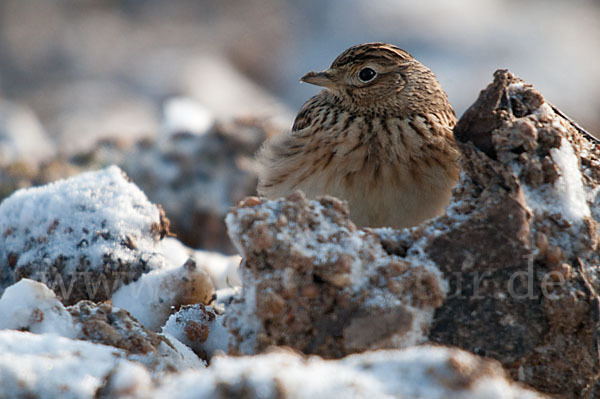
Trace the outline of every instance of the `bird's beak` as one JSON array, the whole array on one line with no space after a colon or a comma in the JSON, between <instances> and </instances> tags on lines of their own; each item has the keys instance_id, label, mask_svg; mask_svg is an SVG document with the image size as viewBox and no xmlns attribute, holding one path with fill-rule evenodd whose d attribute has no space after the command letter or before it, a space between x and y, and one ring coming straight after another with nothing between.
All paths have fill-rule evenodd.
<instances>
[{"instance_id":1,"label":"bird's beak","mask_svg":"<svg viewBox=\"0 0 600 399\"><path fill-rule=\"evenodd\" d=\"M334 75L333 71L330 69L324 71L318 72L309 72L301 77L300 81L311 84L319 86L331 88L335 86Z\"/></svg>"}]
</instances>

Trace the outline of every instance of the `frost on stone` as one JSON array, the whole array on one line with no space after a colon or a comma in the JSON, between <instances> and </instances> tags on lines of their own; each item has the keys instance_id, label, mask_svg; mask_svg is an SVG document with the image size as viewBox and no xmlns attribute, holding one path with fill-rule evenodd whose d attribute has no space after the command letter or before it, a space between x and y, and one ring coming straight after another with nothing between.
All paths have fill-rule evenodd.
<instances>
[{"instance_id":1,"label":"frost on stone","mask_svg":"<svg viewBox=\"0 0 600 399\"><path fill-rule=\"evenodd\" d=\"M10 329L26 331L39 334L53 334L70 338L75 338L75 330L73 320L70 314L53 292L43 284L29 279L22 279L17 283L7 288L0 298L0 329Z\"/></svg>"},{"instance_id":2,"label":"frost on stone","mask_svg":"<svg viewBox=\"0 0 600 399\"><path fill-rule=\"evenodd\" d=\"M10 330L0 330L0 396L10 398L95 398L97 393L111 376L115 378L120 365L128 363L121 350L107 346L69 339L53 335L40 335ZM138 390L130 384L131 394Z\"/></svg>"},{"instance_id":3,"label":"frost on stone","mask_svg":"<svg viewBox=\"0 0 600 399\"><path fill-rule=\"evenodd\" d=\"M126 311L105 303L97 305L89 301L80 301L76 305L65 307L44 284L27 279L23 279L6 290L0 300L0 329L12 329L47 335L52 335L88 341L109 346L119 350L123 357L142 364L155 376L165 372L181 371L190 368L201 368L204 364L190 349L181 343L174 336L161 335L147 329Z\"/></svg>"},{"instance_id":4,"label":"frost on stone","mask_svg":"<svg viewBox=\"0 0 600 399\"><path fill-rule=\"evenodd\" d=\"M600 260L598 226L600 219L600 148L597 141L568 119L533 87L504 70L498 70L494 80L463 115L454 132L462 152L462 172L446 215L413 229L409 234L405 231L380 234L388 252L401 254L419 242L423 252L441 269L450 284L447 298L437 310L428 338L441 344L456 346L500 360L514 378L545 392L568 398L590 397L599 384L600 362L597 355L599 271Z\"/></svg>"},{"instance_id":5,"label":"frost on stone","mask_svg":"<svg viewBox=\"0 0 600 399\"><path fill-rule=\"evenodd\" d=\"M179 342L173 337L169 337L156 333L145 328L125 310L114 307L108 304L97 305L89 301L82 301L75 305L67 308L75 321L77 332L76 338L114 347L123 350L128 359L139 362L155 374L180 371L190 368L203 368L203 362L187 347Z\"/></svg>"},{"instance_id":6,"label":"frost on stone","mask_svg":"<svg viewBox=\"0 0 600 399\"><path fill-rule=\"evenodd\" d=\"M309 201L298 191L288 198L272 201L250 198L231 211L226 220L232 240L243 256L242 273L243 286L240 294L226 310L225 324L234 337L230 348L233 353L249 354L259 352L271 345L286 345L307 353L313 353L328 357L340 357L350 353L371 349L404 347L424 342L434 313L445 297L446 283L437 269L427 257L422 255L404 259L387 253L374 233L358 229L349 219L347 209L341 201L328 197L315 201Z\"/></svg>"},{"instance_id":7,"label":"frost on stone","mask_svg":"<svg viewBox=\"0 0 600 399\"><path fill-rule=\"evenodd\" d=\"M201 358L207 361L218 351L227 352L230 339L230 334L223 324L223 316L215 312L211 307L199 304L182 307L179 311L170 316L167 322L163 328L163 333L170 334L189 347Z\"/></svg>"},{"instance_id":8,"label":"frost on stone","mask_svg":"<svg viewBox=\"0 0 600 399\"><path fill-rule=\"evenodd\" d=\"M523 388L507 379L502 369L496 362L476 357L461 350L428 346L419 346L407 349L370 352L349 356L340 360L324 360L316 356L305 358L296 353L281 350L250 357L214 357L210 367L201 372L191 371L165 378L154 393L154 398L216 398L220 397L269 398L416 398L439 399L541 399L545 396Z\"/></svg>"},{"instance_id":9,"label":"frost on stone","mask_svg":"<svg viewBox=\"0 0 600 399\"><path fill-rule=\"evenodd\" d=\"M556 202L562 206L559 211L566 219L574 223L582 222L586 218L590 218L590 208L587 199L587 195L583 183L583 176L579 168L579 160L574 152L573 147L567 139L561 138L560 148L556 149L554 148L550 150L550 154L553 161L557 168L559 175L553 185L553 188L559 200Z\"/></svg>"},{"instance_id":10,"label":"frost on stone","mask_svg":"<svg viewBox=\"0 0 600 399\"><path fill-rule=\"evenodd\" d=\"M126 178L119 168L113 166L99 171L86 173L40 187L20 190L16 192L0 204L0 290L25 277L44 282L57 293L65 304L72 304L82 299L101 301L106 299L122 284L135 279L143 273L164 267L165 259L157 250L157 242L168 233L168 223L161 208L150 203L143 192Z\"/></svg>"},{"instance_id":11,"label":"frost on stone","mask_svg":"<svg viewBox=\"0 0 600 399\"><path fill-rule=\"evenodd\" d=\"M155 270L141 276L138 280L120 288L112 295L112 304L117 307L125 309L129 312L148 329L155 331L159 331L174 310L184 305L201 303L206 304L210 303L214 296L214 285L208 273L202 268L198 266L194 260L191 258L179 268Z\"/></svg>"}]
</instances>

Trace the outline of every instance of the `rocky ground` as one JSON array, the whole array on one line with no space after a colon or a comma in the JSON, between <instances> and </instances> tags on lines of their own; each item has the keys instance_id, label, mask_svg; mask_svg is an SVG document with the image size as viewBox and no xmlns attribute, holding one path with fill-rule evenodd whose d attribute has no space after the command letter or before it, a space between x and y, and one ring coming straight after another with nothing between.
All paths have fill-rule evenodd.
<instances>
[{"instance_id":1,"label":"rocky ground","mask_svg":"<svg viewBox=\"0 0 600 399\"><path fill-rule=\"evenodd\" d=\"M294 398L324 397L489 398L600 398L598 343L600 153L599 143L547 102L534 87L501 69L455 127L462 154L462 172L446 214L411 229L359 229L350 221L345 203L330 197L310 201L299 192L279 201L253 197L256 180L252 156L263 140L278 130L263 122L250 120L222 123L206 118L184 126L171 121L161 137L128 145L104 140L95 150L68 157L49 152L30 159L4 157L0 170L0 292L0 397L195 397ZM216 249L229 255L188 248L171 235L173 230L190 247ZM19 144L0 144L7 154Z\"/></svg>"}]
</instances>

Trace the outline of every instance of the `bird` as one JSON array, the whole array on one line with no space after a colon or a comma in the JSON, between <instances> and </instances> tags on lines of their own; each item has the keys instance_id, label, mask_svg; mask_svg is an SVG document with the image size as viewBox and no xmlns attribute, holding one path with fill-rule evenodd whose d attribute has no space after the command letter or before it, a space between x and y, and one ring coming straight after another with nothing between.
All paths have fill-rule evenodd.
<instances>
[{"instance_id":1,"label":"bird","mask_svg":"<svg viewBox=\"0 0 600 399\"><path fill-rule=\"evenodd\" d=\"M411 227L444 213L459 175L459 152L452 130L456 122L456 116L446 94L433 72L402 49L390 44L377 42L356 45L342 52L325 71L307 73L299 80L324 88L302 106L294 121L292 128L266 141L256 155L258 167L258 182L257 191L260 196L272 199L284 197L300 189L311 200L327 195L347 201L351 220L359 227L387 227L398 228Z\"/></svg>"}]
</instances>

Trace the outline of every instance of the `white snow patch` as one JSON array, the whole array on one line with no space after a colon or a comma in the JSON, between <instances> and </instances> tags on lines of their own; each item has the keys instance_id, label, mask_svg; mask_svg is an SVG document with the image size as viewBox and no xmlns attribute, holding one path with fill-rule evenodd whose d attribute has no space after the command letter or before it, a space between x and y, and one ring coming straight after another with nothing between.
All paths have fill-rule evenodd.
<instances>
[{"instance_id":1,"label":"white snow patch","mask_svg":"<svg viewBox=\"0 0 600 399\"><path fill-rule=\"evenodd\" d=\"M109 388L111 393L115 394L118 398L131 398L150 397L153 385L150 374L146 368L134 362L120 362L116 369L110 378L110 383Z\"/></svg>"},{"instance_id":2,"label":"white snow patch","mask_svg":"<svg viewBox=\"0 0 600 399\"><path fill-rule=\"evenodd\" d=\"M110 253L112 257L126 263L135 261L140 253L156 254L157 240L150 232L152 225L160 222L159 210L134 183L129 182L118 167L112 166L102 170L84 173L68 179L55 182L44 186L19 190L0 204L0 230L5 236L0 242L0 261L4 262L10 253L19 254L17 266L40 263L41 250L46 260L51 262L60 256L65 260L63 273L75 273L81 257L85 256L90 262L86 270L103 267L105 254ZM164 257L149 256L149 267L159 268L164 266ZM135 241L135 251L119 243L128 237ZM108 239L102 237L110 235Z\"/></svg>"},{"instance_id":3,"label":"white snow patch","mask_svg":"<svg viewBox=\"0 0 600 399\"><path fill-rule=\"evenodd\" d=\"M561 208L561 213L572 222L580 222L585 218L590 216L590 209L588 204L581 173L579 167L579 161L572 146L567 139L562 138L560 147L551 149L550 154L555 164L559 168L560 175L554 183L554 188L560 200L558 204Z\"/></svg>"},{"instance_id":4,"label":"white snow patch","mask_svg":"<svg viewBox=\"0 0 600 399\"><path fill-rule=\"evenodd\" d=\"M38 334L53 334L70 338L74 338L76 334L72 318L61 302L57 299L53 291L44 284L27 279L23 279L7 288L0 299L0 329L26 330Z\"/></svg>"},{"instance_id":5,"label":"white snow patch","mask_svg":"<svg viewBox=\"0 0 600 399\"><path fill-rule=\"evenodd\" d=\"M174 97L166 101L163 107L163 116L161 132L162 138L168 138L173 135L179 133L184 132L192 134L201 135L206 134L214 124L215 120L210 111L199 102L191 98L185 97Z\"/></svg>"},{"instance_id":6,"label":"white snow patch","mask_svg":"<svg viewBox=\"0 0 600 399\"><path fill-rule=\"evenodd\" d=\"M533 189L527 185L522 185L523 193L530 212L546 212L550 214L559 214L572 223L576 225L582 222L584 218L590 217L591 211L587 201L588 197L583 184L583 176L579 168L579 161L570 142L566 138L561 138L561 146L550 150L550 155L558 169L559 175L552 186L545 184ZM512 163L513 172L518 176L522 167L516 163ZM566 248L571 247L571 242L566 241L561 244Z\"/></svg>"},{"instance_id":7,"label":"white snow patch","mask_svg":"<svg viewBox=\"0 0 600 399\"><path fill-rule=\"evenodd\" d=\"M406 258L388 254L368 230L350 231L345 227L333 222L327 217L324 205L317 201L311 200L308 208L311 213L311 227L299 226L296 222L287 220L281 221L281 208L286 203L281 200L271 200L261 203L259 211L255 208L240 208L229 214L226 219L230 236L242 255L246 243L253 239L241 227L245 218L254 218L254 224L274 225L281 226L272 228L268 232L275 235L275 241L284 244L291 254L295 253L304 258L314 259L314 267L327 267L338 260L342 255L348 255L352 260L348 276L348 284L345 289L353 293L362 292L367 287L368 296L363 305L372 311L377 312L397 306L402 306L413 314L415 322L410 333L404 332L394 339L404 347L424 342L435 309L429 305L412 306L412 295L409 290L399 295L394 295L388 290L371 287L371 279L378 275L380 268L387 267L391 261L408 262L410 267L420 266L435 276L442 291L446 294L449 285L437 266L424 252L424 239L419 241L412 246ZM243 300L241 305L234 302L228 310L228 328L240 329L240 336L245 338L241 340L240 349L241 353L250 354L254 352L255 336L261 327L256 320L256 283L249 271L243 276L244 286L241 293ZM381 236L397 233L395 230L383 228L370 230ZM277 271L272 273L284 273L279 276L285 285L287 276L284 267L283 272ZM265 280L270 277L264 273L259 279ZM436 224L432 224L432 231L439 229ZM406 234L410 234L411 229L405 229ZM399 276L398 281L402 280L405 276ZM414 272L410 269L406 274ZM419 270L414 273L423 273Z\"/></svg>"},{"instance_id":8,"label":"white snow patch","mask_svg":"<svg viewBox=\"0 0 600 399\"><path fill-rule=\"evenodd\" d=\"M166 237L162 239L158 245L158 249L168 261L168 264L172 267L177 267L183 265L189 258L192 251L193 251L176 238L174 237Z\"/></svg>"},{"instance_id":9,"label":"white snow patch","mask_svg":"<svg viewBox=\"0 0 600 399\"><path fill-rule=\"evenodd\" d=\"M208 356L210 357L214 356L217 352L222 352L227 353L229 344L231 340L231 336L228 330L224 325L224 317L217 314L215 320L210 329L208 338L204 344L203 347Z\"/></svg>"},{"instance_id":10,"label":"white snow patch","mask_svg":"<svg viewBox=\"0 0 600 399\"><path fill-rule=\"evenodd\" d=\"M200 303L202 299L208 299L214 292L210 278L204 270L198 267L188 268L187 263L178 268L163 270L155 270L141 276L138 280L120 288L112 295L112 304L117 307L125 309L147 328L154 331L159 331L170 315L173 308L181 305L183 300L196 300ZM194 294L192 299L185 296Z\"/></svg>"},{"instance_id":11,"label":"white snow patch","mask_svg":"<svg viewBox=\"0 0 600 399\"><path fill-rule=\"evenodd\" d=\"M223 316L213 313L215 318L209 321L206 316L207 312L213 312L210 307L203 308L198 305L194 305L185 307L178 312L170 316L167 322L163 328L163 334L167 334L175 337L183 343L197 352L202 351L206 354L209 359L218 351L227 352L231 336L229 332L223 325ZM203 342L191 341L185 331L186 325L192 322L208 328L209 333L207 339Z\"/></svg>"},{"instance_id":12,"label":"white snow patch","mask_svg":"<svg viewBox=\"0 0 600 399\"><path fill-rule=\"evenodd\" d=\"M172 265L177 266L183 265L190 257L196 262L197 266L207 271L211 278L216 289L220 289L233 287L242 285L238 272L241 257L238 255L227 256L217 252L198 250L193 249L186 246L177 239L172 237L162 239L159 245L159 250Z\"/></svg>"},{"instance_id":13,"label":"white snow patch","mask_svg":"<svg viewBox=\"0 0 600 399\"><path fill-rule=\"evenodd\" d=\"M161 355L161 365L165 366L164 368L156 368L154 372L168 372L172 371L170 366L166 367L166 365L177 365L177 370L180 371L186 369L204 369L206 365L204 361L199 358L191 349L169 333L165 333L161 335L164 335L175 349L175 352L169 347L167 343L163 342L159 345L159 352Z\"/></svg>"},{"instance_id":14,"label":"white snow patch","mask_svg":"<svg viewBox=\"0 0 600 399\"><path fill-rule=\"evenodd\" d=\"M177 293L170 290L165 282L171 278L172 270L178 271L178 269L172 269L168 271L156 270L143 275L136 281L121 287L113 293L111 300L114 306L120 308L125 309L141 323L144 327L157 332L168 317Z\"/></svg>"},{"instance_id":15,"label":"white snow patch","mask_svg":"<svg viewBox=\"0 0 600 399\"><path fill-rule=\"evenodd\" d=\"M24 161L34 165L51 158L56 155L56 146L49 138L35 114L27 107L8 102L4 100L0 100L0 165L4 166L14 162Z\"/></svg>"},{"instance_id":16,"label":"white snow patch","mask_svg":"<svg viewBox=\"0 0 600 399\"><path fill-rule=\"evenodd\" d=\"M228 256L215 252L197 250L193 252L192 257L196 262L198 266L207 271L211 278L216 289L223 289L236 287L242 285L239 273L239 266L242 258L238 255Z\"/></svg>"},{"instance_id":17,"label":"white snow patch","mask_svg":"<svg viewBox=\"0 0 600 399\"><path fill-rule=\"evenodd\" d=\"M534 113L538 118L543 119L547 119L554 118L555 114L553 109L552 108L548 103L544 102Z\"/></svg>"},{"instance_id":18,"label":"white snow patch","mask_svg":"<svg viewBox=\"0 0 600 399\"><path fill-rule=\"evenodd\" d=\"M8 397L75 398L94 398L97 390L101 387L108 375L122 362L126 362L122 351L112 347L50 335L40 335L3 329L0 333L0 367L1 395Z\"/></svg>"},{"instance_id":19,"label":"white snow patch","mask_svg":"<svg viewBox=\"0 0 600 399\"><path fill-rule=\"evenodd\" d=\"M458 384L466 378L461 374L474 372L482 360L464 351L440 347L420 346L401 350L384 350L353 355L340 360L324 360L316 356L305 358L291 352L282 351L251 357L215 357L209 368L202 372L188 372L167 377L157 389L153 398L177 397L181 398L212 397L218 393L220 384L231 386L243 384L257 397L273 397L281 389L287 393L293 393L293 398L421 398L434 399L451 398L474 399L542 399L541 395L524 389L506 379L499 366L496 373L485 373L474 379L472 384Z\"/></svg>"}]
</instances>

